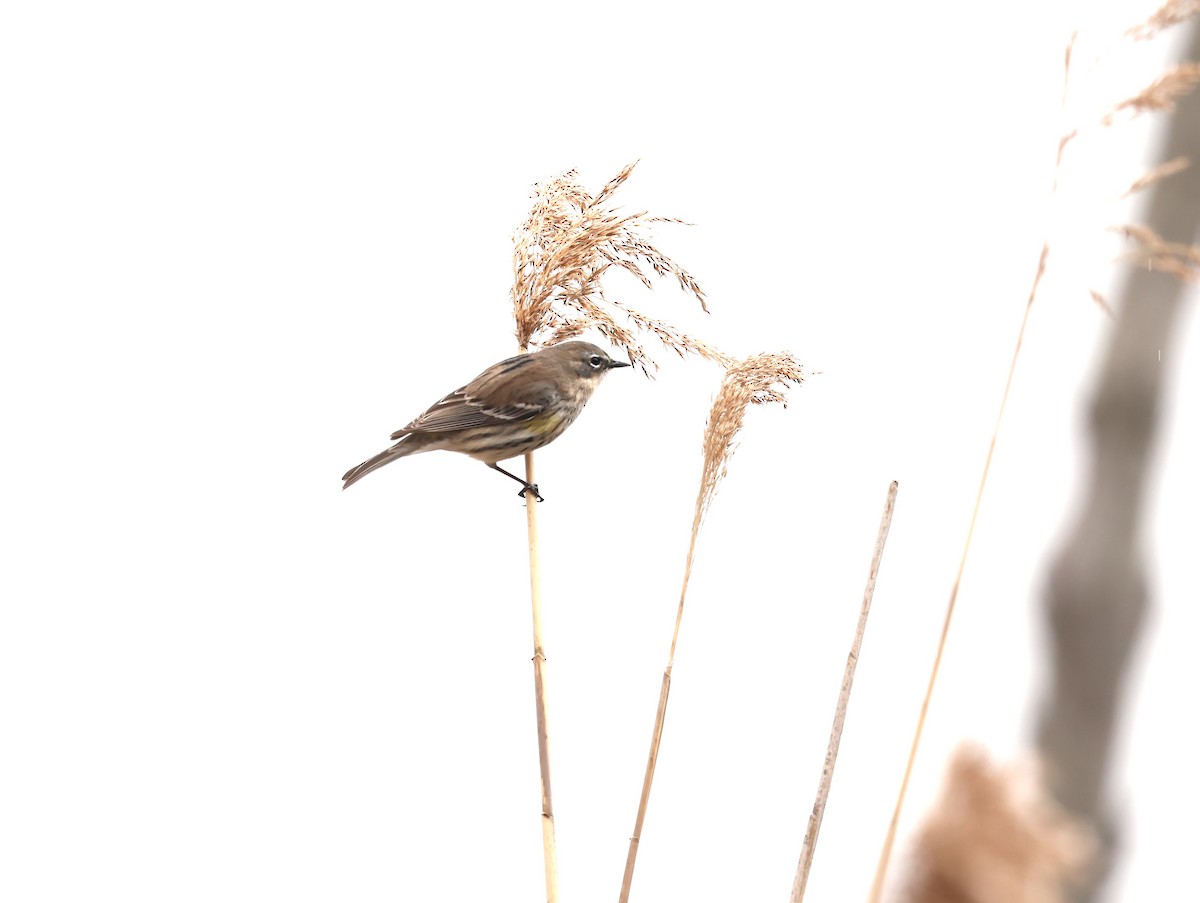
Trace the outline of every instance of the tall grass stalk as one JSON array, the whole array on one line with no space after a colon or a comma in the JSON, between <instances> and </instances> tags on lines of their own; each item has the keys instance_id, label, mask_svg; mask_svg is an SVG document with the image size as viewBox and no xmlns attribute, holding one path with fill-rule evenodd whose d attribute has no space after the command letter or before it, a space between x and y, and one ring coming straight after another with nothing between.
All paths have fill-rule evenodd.
<instances>
[{"instance_id":1,"label":"tall grass stalk","mask_svg":"<svg viewBox=\"0 0 1200 903\"><path fill-rule=\"evenodd\" d=\"M663 675L648 758L620 891L620 903L627 903L660 748L676 650L700 527L714 497L719 484L726 474L728 462L735 449L735 439L743 424L746 411L750 404L780 403L786 405L785 387L802 383L804 375L800 364L788 354L760 354L734 364L727 371L709 417L704 439L704 459L680 593L667 663Z\"/></svg>"},{"instance_id":2,"label":"tall grass stalk","mask_svg":"<svg viewBox=\"0 0 1200 903\"><path fill-rule=\"evenodd\" d=\"M884 840L868 899L870 903L880 903L884 881L898 830L899 821L923 733L929 707L937 680L956 606L959 588L964 573L998 438L1014 379L1026 330L1037 294L1045 273L1050 250L1050 241L1047 237L1042 243L1036 268L1016 338L999 407L995 419L957 569L951 588L926 690L923 698L897 798ZM1078 129L1069 129L1059 138L1051 194L1056 194L1067 147L1078 135ZM1073 35L1065 50L1064 63L1063 104L1065 108L1067 89L1070 80L1071 60L1075 40Z\"/></svg>"},{"instance_id":3,"label":"tall grass stalk","mask_svg":"<svg viewBox=\"0 0 1200 903\"><path fill-rule=\"evenodd\" d=\"M875 585L891 524L899 484L894 480L890 485L887 495L861 606L859 618L845 668L818 790L803 842L789 903L802 902L830 789L848 706L849 697L872 602Z\"/></svg>"},{"instance_id":4,"label":"tall grass stalk","mask_svg":"<svg viewBox=\"0 0 1200 903\"><path fill-rule=\"evenodd\" d=\"M542 811L541 818L547 903L556 903L558 897L556 840L551 788L549 747L546 712L545 685L545 658L542 624L540 557L538 551L537 501L534 493L525 493L530 571L530 589L532 616L534 682ZM533 452L525 454L526 481L535 483Z\"/></svg>"},{"instance_id":5,"label":"tall grass stalk","mask_svg":"<svg viewBox=\"0 0 1200 903\"><path fill-rule=\"evenodd\" d=\"M898 829L899 821L918 751L954 614L960 585L963 576L997 441L1014 378L1025 333L1034 301L1045 269L1049 246L1043 243L1038 265L1017 336L1000 405L995 420L958 566L951 589L925 693L923 697L901 784L880 855L868 899L870 903L880 903L886 874Z\"/></svg>"}]
</instances>

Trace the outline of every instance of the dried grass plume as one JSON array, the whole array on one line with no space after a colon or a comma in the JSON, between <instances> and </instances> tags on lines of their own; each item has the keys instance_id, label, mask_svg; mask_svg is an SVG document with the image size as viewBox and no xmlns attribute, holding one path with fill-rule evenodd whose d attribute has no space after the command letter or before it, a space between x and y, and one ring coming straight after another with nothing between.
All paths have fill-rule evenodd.
<instances>
[{"instance_id":1,"label":"dried grass plume","mask_svg":"<svg viewBox=\"0 0 1200 903\"><path fill-rule=\"evenodd\" d=\"M1170 70L1134 95L1118 103L1101 120L1101 125L1112 125L1123 112L1134 116L1143 113L1156 111L1169 112L1174 109L1176 101L1190 92L1200 80L1200 63L1191 62L1181 64Z\"/></svg>"},{"instance_id":2,"label":"dried grass plume","mask_svg":"<svg viewBox=\"0 0 1200 903\"><path fill-rule=\"evenodd\" d=\"M1068 44L1065 55L1063 107L1065 117L1069 107L1084 110L1083 115L1072 115L1075 125L1064 129L1059 141L1052 196L1057 195L1067 147L1083 136L1108 129L1148 114L1174 111L1177 103L1200 84L1200 61L1184 62L1170 67L1160 76L1116 103L1106 102L1099 113L1086 101L1088 82L1078 85L1076 58L1080 35L1074 34ZM1126 257L1142 265L1170 273L1182 279L1195 281L1200 261L1200 247L1166 242L1152 231L1140 225L1117 225L1105 230L1119 234L1133 243L1134 251ZM1111 63L1105 59L1113 48L1105 44L1105 51L1084 68L1083 75L1094 76L1094 70L1103 62L1110 67L1130 56L1128 41L1143 41L1157 37L1169 28L1187 21L1200 14L1200 0L1169 0L1146 20L1124 31L1124 51ZM1125 200L1187 170L1191 162L1186 156L1176 155L1126 183L1125 189L1113 193L1111 201ZM1112 313L1101 295L1093 290L1091 295L1106 313ZM1107 194L1110 189L1107 185L1093 185L1092 195ZM1077 259L1091 259L1098 255L1084 251L1076 251ZM1081 87L1085 96L1076 102L1067 102ZM1076 235L1073 242L1099 239ZM1087 194L1075 198L1076 203L1087 202ZM1042 258L1050 245L1048 237Z\"/></svg>"},{"instance_id":3,"label":"dried grass plume","mask_svg":"<svg viewBox=\"0 0 1200 903\"><path fill-rule=\"evenodd\" d=\"M1200 247L1179 243L1166 241L1152 229L1146 226L1134 224L1127 224L1111 228L1115 232L1132 241L1135 247L1129 256L1141 266L1169 273L1186 282L1195 281L1200 273Z\"/></svg>"},{"instance_id":4,"label":"dried grass plume","mask_svg":"<svg viewBox=\"0 0 1200 903\"><path fill-rule=\"evenodd\" d=\"M749 357L729 367L710 413L704 436L704 459L701 482L697 500L695 520L698 525L710 506L720 482L726 474L728 463L736 447L736 438L744 422L745 412L751 404L781 403L786 407L786 387L803 383L805 376L801 365L788 353L765 353Z\"/></svg>"},{"instance_id":5,"label":"dried grass plume","mask_svg":"<svg viewBox=\"0 0 1200 903\"><path fill-rule=\"evenodd\" d=\"M907 903L1068 903L1072 887L1083 875L1093 849L1089 835L1047 798L1032 769L1002 769L989 763L982 750L964 746L951 761L943 794L919 834L901 899Z\"/></svg>"},{"instance_id":6,"label":"dried grass plume","mask_svg":"<svg viewBox=\"0 0 1200 903\"><path fill-rule=\"evenodd\" d=\"M645 315L605 296L603 277L613 266L629 273L647 287L652 287L651 275L672 278L707 311L705 295L692 275L651 244L648 227L659 222L682 223L679 219L650 216L644 212L621 216L611 198L633 171L635 164L629 164L593 196L580 185L573 170L535 187L532 212L514 235L512 299L518 344L524 349L554 344L593 328L627 353L629 361L648 375L656 365L639 341L639 333L648 333L682 357L691 353L727 366L732 359L708 344L684 334L666 322Z\"/></svg>"},{"instance_id":7,"label":"dried grass plume","mask_svg":"<svg viewBox=\"0 0 1200 903\"><path fill-rule=\"evenodd\" d=\"M1153 167L1132 183L1122 196L1127 197L1139 192L1156 183L1186 170L1191 163L1187 157L1179 156Z\"/></svg>"},{"instance_id":8,"label":"dried grass plume","mask_svg":"<svg viewBox=\"0 0 1200 903\"><path fill-rule=\"evenodd\" d=\"M631 835L618 903L628 903L634 871L662 738L675 656L700 527L704 516L725 473L749 405L776 402L786 405L786 387L803 383L804 375L801 366L789 353L755 355L729 366L710 413L704 436L704 462L667 664L664 670L649 753L633 831Z\"/></svg>"},{"instance_id":9,"label":"dried grass plume","mask_svg":"<svg viewBox=\"0 0 1200 903\"><path fill-rule=\"evenodd\" d=\"M1136 41L1152 39L1163 31L1190 18L1200 12L1200 0L1169 0L1145 21L1128 29L1125 34Z\"/></svg>"}]
</instances>

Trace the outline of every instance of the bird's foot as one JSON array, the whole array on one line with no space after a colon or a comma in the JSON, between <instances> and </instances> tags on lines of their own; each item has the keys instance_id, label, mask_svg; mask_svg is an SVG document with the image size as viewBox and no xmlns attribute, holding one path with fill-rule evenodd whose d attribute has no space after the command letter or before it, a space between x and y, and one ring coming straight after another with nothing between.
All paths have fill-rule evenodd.
<instances>
[{"instance_id":1,"label":"bird's foot","mask_svg":"<svg viewBox=\"0 0 1200 903\"><path fill-rule=\"evenodd\" d=\"M526 483L523 489L519 491L518 496L524 499L530 491L539 503L544 501L544 498L540 495L537 484Z\"/></svg>"}]
</instances>

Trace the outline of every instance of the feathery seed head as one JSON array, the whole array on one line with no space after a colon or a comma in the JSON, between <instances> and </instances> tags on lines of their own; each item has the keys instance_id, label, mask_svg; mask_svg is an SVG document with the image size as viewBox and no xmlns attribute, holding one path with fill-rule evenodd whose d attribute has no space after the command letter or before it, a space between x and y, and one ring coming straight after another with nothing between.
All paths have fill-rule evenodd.
<instances>
[{"instance_id":1,"label":"feathery seed head","mask_svg":"<svg viewBox=\"0 0 1200 903\"><path fill-rule=\"evenodd\" d=\"M751 356L729 367L711 410L704 437L704 462L695 515L698 524L713 500L718 485L727 472L728 463L736 447L736 438L744 422L745 414L750 404L787 403L785 391L788 386L801 384L805 377L801 364L789 353L765 353Z\"/></svg>"},{"instance_id":2,"label":"feathery seed head","mask_svg":"<svg viewBox=\"0 0 1200 903\"><path fill-rule=\"evenodd\" d=\"M593 328L614 345L624 349L630 362L648 375L655 364L640 343L638 333L648 333L681 356L692 354L727 365L733 360L711 346L691 338L666 322L649 317L606 297L602 278L612 266L626 271L648 287L653 286L648 272L661 277L672 277L707 310L705 297L694 277L651 244L645 227L656 222L682 222L641 213L621 215L610 199L632 172L634 164L629 164L594 197L578 183L574 170L535 187L534 204L526 221L514 235L514 281L511 295L516 323L516 337L521 348L549 347Z\"/></svg>"}]
</instances>

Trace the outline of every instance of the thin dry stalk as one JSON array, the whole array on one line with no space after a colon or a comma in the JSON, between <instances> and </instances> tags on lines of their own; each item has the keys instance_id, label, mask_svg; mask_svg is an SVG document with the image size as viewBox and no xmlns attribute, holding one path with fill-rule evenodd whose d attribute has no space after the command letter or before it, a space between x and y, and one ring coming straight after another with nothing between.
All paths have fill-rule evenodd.
<instances>
[{"instance_id":1,"label":"thin dry stalk","mask_svg":"<svg viewBox=\"0 0 1200 903\"><path fill-rule=\"evenodd\" d=\"M545 674L546 658L544 652L541 611L541 589L536 498L530 493L526 493L526 502L534 653L533 657L539 758L539 770L542 800L542 826L546 891L548 903L556 903L558 896L556 840L551 788L549 747L546 712L545 687ZM532 452L525 455L526 480L534 484L534 464Z\"/></svg>"},{"instance_id":2,"label":"thin dry stalk","mask_svg":"<svg viewBox=\"0 0 1200 903\"><path fill-rule=\"evenodd\" d=\"M894 510L899 483L893 481L889 488L872 559L857 626L845 668L818 790L803 842L796 874L789 903L802 902L830 789L848 706L849 697L870 610L876 581Z\"/></svg>"},{"instance_id":3,"label":"thin dry stalk","mask_svg":"<svg viewBox=\"0 0 1200 903\"><path fill-rule=\"evenodd\" d=\"M919 748L934 688L936 684L956 605L958 592L966 564L1003 417L1005 412L1030 315L1046 268L1050 247L1048 238L1042 244L1036 269L1017 336L1002 396L993 429L956 574L951 589L926 691L923 698L897 798L884 840L868 899L869 903L880 903L908 787ZM1059 139L1051 194L1057 193L1066 147L1078 132L1068 131ZM1077 35L1072 35L1064 53L1063 104L1065 108L1068 87L1070 83L1072 55Z\"/></svg>"},{"instance_id":4,"label":"thin dry stalk","mask_svg":"<svg viewBox=\"0 0 1200 903\"><path fill-rule=\"evenodd\" d=\"M705 295L692 275L651 243L648 227L655 223L682 223L678 219L650 216L644 212L623 216L612 202L613 195L630 176L636 164L629 164L593 196L580 185L573 170L535 188L535 201L530 215L514 237L514 284L511 292L518 345L523 349L553 344L593 329L626 352L631 363L648 375L657 366L638 340L638 333L647 332L681 356L692 354L727 365L732 360L708 344L695 340L661 321L654 320L606 297L602 277L613 267L629 273L647 287L652 287L651 274L673 279L707 311Z\"/></svg>"},{"instance_id":5,"label":"thin dry stalk","mask_svg":"<svg viewBox=\"0 0 1200 903\"><path fill-rule=\"evenodd\" d=\"M804 375L801 365L788 353L755 355L731 366L726 373L709 417L704 438L704 460L677 611L667 664L663 676L648 759L620 892L620 903L628 902L636 859L661 742L675 654L700 526L712 502L719 484L726 474L729 460L736 448L736 438L743 425L746 411L750 405L777 402L786 406L786 387L803 383Z\"/></svg>"},{"instance_id":6,"label":"thin dry stalk","mask_svg":"<svg viewBox=\"0 0 1200 903\"><path fill-rule=\"evenodd\" d=\"M1072 60L1078 36L1077 32L1072 34L1065 48L1064 55L1064 65L1061 104L1065 111L1067 102L1072 72ZM1054 176L1051 192L1052 196L1057 190L1059 178L1061 174L1064 156L1067 147L1079 134L1079 128L1066 129L1059 140L1056 157Z\"/></svg>"},{"instance_id":7,"label":"thin dry stalk","mask_svg":"<svg viewBox=\"0 0 1200 903\"><path fill-rule=\"evenodd\" d=\"M1089 290L1091 298L1104 314L1110 318L1114 316L1113 309L1104 296L1096 290Z\"/></svg>"},{"instance_id":8,"label":"thin dry stalk","mask_svg":"<svg viewBox=\"0 0 1200 903\"><path fill-rule=\"evenodd\" d=\"M897 799L885 838L868 900L872 903L879 903L898 829L899 821L920 744L929 707L938 676L956 606L958 593L968 556L1001 425L1004 416L1032 307L1045 270L1049 245L1044 243L1017 337L1004 389L985 460L957 571L951 589L926 691L923 699Z\"/></svg>"}]
</instances>

